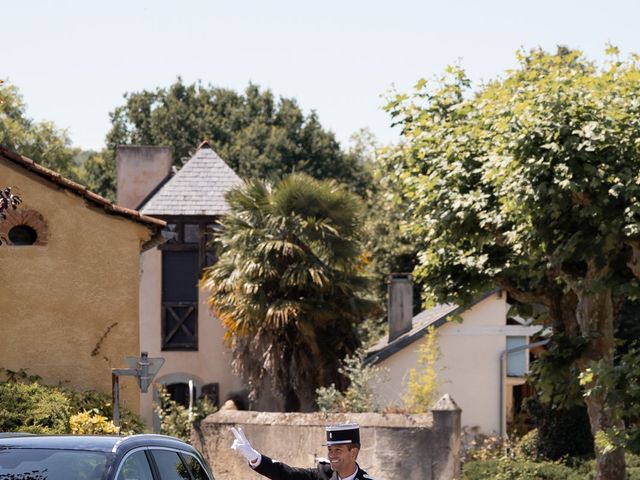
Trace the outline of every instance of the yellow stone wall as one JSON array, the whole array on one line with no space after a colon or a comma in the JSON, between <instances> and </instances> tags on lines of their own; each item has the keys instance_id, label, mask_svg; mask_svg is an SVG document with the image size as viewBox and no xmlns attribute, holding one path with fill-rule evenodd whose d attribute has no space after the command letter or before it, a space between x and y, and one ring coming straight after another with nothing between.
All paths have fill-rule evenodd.
<instances>
[{"instance_id":1,"label":"yellow stone wall","mask_svg":"<svg viewBox=\"0 0 640 480\"><path fill-rule=\"evenodd\" d=\"M138 318L140 247L152 234L147 227L126 218L107 214L97 206L92 206L84 199L0 157L0 187L11 186L21 195L23 202L18 209L34 210L41 214L47 225L47 244L39 246L0 245L0 367L13 370L28 369L28 373L41 376L46 384L60 384L75 389L111 392L111 368L127 368L126 357L140 355ZM140 393L134 377L121 377L121 405L138 412Z\"/></svg>"}]
</instances>

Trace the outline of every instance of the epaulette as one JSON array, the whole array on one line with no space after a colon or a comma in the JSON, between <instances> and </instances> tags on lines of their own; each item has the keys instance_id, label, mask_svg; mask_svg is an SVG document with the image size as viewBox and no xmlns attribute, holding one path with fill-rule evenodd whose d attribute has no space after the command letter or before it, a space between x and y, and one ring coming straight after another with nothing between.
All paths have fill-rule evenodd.
<instances>
[{"instance_id":1,"label":"epaulette","mask_svg":"<svg viewBox=\"0 0 640 480\"><path fill-rule=\"evenodd\" d=\"M320 464L320 463L325 464L330 464L330 462L327 458L321 457L316 457L316 462Z\"/></svg>"},{"instance_id":2,"label":"epaulette","mask_svg":"<svg viewBox=\"0 0 640 480\"><path fill-rule=\"evenodd\" d=\"M365 474L364 473L363 478L371 480L376 480L376 479L368 474Z\"/></svg>"}]
</instances>

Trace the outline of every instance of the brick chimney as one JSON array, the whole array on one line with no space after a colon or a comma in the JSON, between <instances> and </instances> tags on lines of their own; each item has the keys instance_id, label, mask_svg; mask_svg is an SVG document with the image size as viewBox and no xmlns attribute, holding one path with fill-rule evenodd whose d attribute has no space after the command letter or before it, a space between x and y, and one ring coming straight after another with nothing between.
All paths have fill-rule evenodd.
<instances>
[{"instance_id":1,"label":"brick chimney","mask_svg":"<svg viewBox=\"0 0 640 480\"><path fill-rule=\"evenodd\" d=\"M117 181L117 204L127 208L136 209L140 204L167 176L171 170L172 160L171 147L143 146L117 146L116 151Z\"/></svg>"},{"instance_id":2,"label":"brick chimney","mask_svg":"<svg viewBox=\"0 0 640 480\"><path fill-rule=\"evenodd\" d=\"M413 310L413 287L411 274L393 274L389 276L388 293L388 309L389 331L389 343L405 333L411 330L412 326Z\"/></svg>"}]
</instances>

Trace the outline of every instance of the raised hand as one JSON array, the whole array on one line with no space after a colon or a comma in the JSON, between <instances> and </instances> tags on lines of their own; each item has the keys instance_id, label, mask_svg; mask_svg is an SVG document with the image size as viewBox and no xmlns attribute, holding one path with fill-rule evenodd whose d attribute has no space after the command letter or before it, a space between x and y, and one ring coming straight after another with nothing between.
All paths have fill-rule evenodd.
<instances>
[{"instance_id":1,"label":"raised hand","mask_svg":"<svg viewBox=\"0 0 640 480\"><path fill-rule=\"evenodd\" d=\"M253 448L243 432L242 428L238 427L239 428L232 427L231 429L234 435L235 439L231 447L235 451L239 453L245 457L250 463L254 463L261 457L260 453Z\"/></svg>"}]
</instances>

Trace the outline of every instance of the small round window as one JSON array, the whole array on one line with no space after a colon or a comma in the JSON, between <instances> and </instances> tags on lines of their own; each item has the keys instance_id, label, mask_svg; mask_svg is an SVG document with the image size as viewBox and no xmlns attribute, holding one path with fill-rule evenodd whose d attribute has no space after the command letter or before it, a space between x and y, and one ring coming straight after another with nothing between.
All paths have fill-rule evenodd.
<instances>
[{"instance_id":1,"label":"small round window","mask_svg":"<svg viewBox=\"0 0 640 480\"><path fill-rule=\"evenodd\" d=\"M19 225L12 227L9 231L8 236L9 240L12 244L16 246L33 245L37 240L37 234L35 230L31 227L27 225Z\"/></svg>"}]
</instances>

